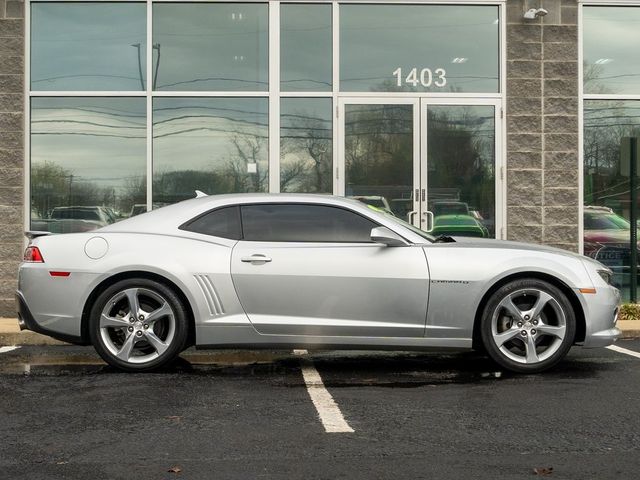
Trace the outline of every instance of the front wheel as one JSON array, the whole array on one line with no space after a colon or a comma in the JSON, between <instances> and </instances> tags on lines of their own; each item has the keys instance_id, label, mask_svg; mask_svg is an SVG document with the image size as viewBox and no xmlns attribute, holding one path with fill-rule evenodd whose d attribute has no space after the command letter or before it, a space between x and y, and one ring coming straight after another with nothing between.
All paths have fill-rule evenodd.
<instances>
[{"instance_id":1,"label":"front wheel","mask_svg":"<svg viewBox=\"0 0 640 480\"><path fill-rule=\"evenodd\" d=\"M509 370L522 373L537 373L552 367L565 357L574 342L576 327L576 320L572 305L563 292L550 283L536 279L521 279L509 283L501 287L490 297L481 319L481 335L483 344L490 357L501 366Z\"/></svg>"},{"instance_id":2,"label":"front wheel","mask_svg":"<svg viewBox=\"0 0 640 480\"><path fill-rule=\"evenodd\" d=\"M173 290L161 283L147 279L138 278L123 280L106 289L96 300L91 310L89 323L91 340L96 350L105 361L116 368L127 371L149 371L165 365L174 359L186 346L189 327L185 307Z\"/></svg>"}]
</instances>

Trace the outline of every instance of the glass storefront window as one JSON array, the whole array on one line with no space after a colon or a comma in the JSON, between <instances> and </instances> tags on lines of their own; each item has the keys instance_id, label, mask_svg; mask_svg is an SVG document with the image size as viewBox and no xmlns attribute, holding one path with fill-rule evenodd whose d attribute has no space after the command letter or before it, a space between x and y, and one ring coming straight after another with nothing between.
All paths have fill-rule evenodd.
<instances>
[{"instance_id":1,"label":"glass storefront window","mask_svg":"<svg viewBox=\"0 0 640 480\"><path fill-rule=\"evenodd\" d=\"M115 3L107 2L85 3L62 3L44 2L31 4L31 89L43 91L106 91L133 91L146 89L146 3Z\"/></svg>"},{"instance_id":2,"label":"glass storefront window","mask_svg":"<svg viewBox=\"0 0 640 480\"><path fill-rule=\"evenodd\" d=\"M279 191L327 194L337 190L430 230L431 197L457 189L461 202L483 219L487 235L494 233L495 202L490 204L489 156L481 129L493 129L493 140L500 126L479 123L480 113L466 117L460 94L479 93L467 104L499 106L500 6L471 4L462 6L415 2L333 2L202 1L35 0L31 2L29 100L32 104L31 140L32 228L66 232L104 223L193 197L196 189L210 194L270 191L269 166L278 167ZM459 109L430 101L431 93L446 94ZM279 128L269 128L269 107L279 108ZM344 154L344 175L336 176L336 149ZM460 147L459 162L436 152ZM269 85L269 73L279 78L279 85ZM334 81L335 73L340 64L340 81Z\"/></svg>"},{"instance_id":3,"label":"glass storefront window","mask_svg":"<svg viewBox=\"0 0 640 480\"><path fill-rule=\"evenodd\" d=\"M584 62L583 77L585 94L640 94L640 59L637 52L640 41L640 8L634 7L607 7L585 6L583 10L584 30L583 40Z\"/></svg>"},{"instance_id":4,"label":"glass storefront window","mask_svg":"<svg viewBox=\"0 0 640 480\"><path fill-rule=\"evenodd\" d=\"M158 90L187 91L266 91L268 87L268 6L264 4L238 3L156 3L153 8L153 68L154 72L153 89Z\"/></svg>"},{"instance_id":5,"label":"glass storefront window","mask_svg":"<svg viewBox=\"0 0 640 480\"><path fill-rule=\"evenodd\" d=\"M340 87L342 91L499 92L499 31L497 6L395 5L363 5L345 4L340 6Z\"/></svg>"},{"instance_id":6,"label":"glass storefront window","mask_svg":"<svg viewBox=\"0 0 640 480\"><path fill-rule=\"evenodd\" d=\"M145 207L146 197L146 116L145 99L135 98L32 98L31 106L31 229L61 233L92 230L139 212L139 206Z\"/></svg>"},{"instance_id":7,"label":"glass storefront window","mask_svg":"<svg viewBox=\"0 0 640 480\"><path fill-rule=\"evenodd\" d=\"M324 193L332 193L333 189L332 160L333 155L332 140L332 98L288 98L281 100L280 169L280 186L281 192Z\"/></svg>"},{"instance_id":8,"label":"glass storefront window","mask_svg":"<svg viewBox=\"0 0 640 480\"><path fill-rule=\"evenodd\" d=\"M332 20L331 5L294 5L281 5L281 21L280 36L281 50L280 54L281 72L281 91L330 91L332 87Z\"/></svg>"},{"instance_id":9,"label":"glass storefront window","mask_svg":"<svg viewBox=\"0 0 640 480\"><path fill-rule=\"evenodd\" d=\"M584 107L584 254L598 260L612 269L614 273L614 282L622 291L624 299L628 300L630 296L630 283L631 225L629 221L631 200L629 176L629 163L621 157L627 154L622 144L625 137L640 137L640 101L586 100Z\"/></svg>"},{"instance_id":10,"label":"glass storefront window","mask_svg":"<svg viewBox=\"0 0 640 480\"><path fill-rule=\"evenodd\" d=\"M264 98L155 98L153 104L153 202L155 207L194 197L196 189L211 194L246 192L268 192L268 100Z\"/></svg>"}]
</instances>

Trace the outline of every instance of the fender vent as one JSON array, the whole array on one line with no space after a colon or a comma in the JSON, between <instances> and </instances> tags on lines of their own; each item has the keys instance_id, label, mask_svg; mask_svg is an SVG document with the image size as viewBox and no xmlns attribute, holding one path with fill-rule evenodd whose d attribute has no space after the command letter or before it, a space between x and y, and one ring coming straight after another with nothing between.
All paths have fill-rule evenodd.
<instances>
[{"instance_id":1,"label":"fender vent","mask_svg":"<svg viewBox=\"0 0 640 480\"><path fill-rule=\"evenodd\" d=\"M217 292L209 276L205 274L196 274L194 277L200 288L206 300L210 314L214 316L224 315L224 308Z\"/></svg>"}]
</instances>

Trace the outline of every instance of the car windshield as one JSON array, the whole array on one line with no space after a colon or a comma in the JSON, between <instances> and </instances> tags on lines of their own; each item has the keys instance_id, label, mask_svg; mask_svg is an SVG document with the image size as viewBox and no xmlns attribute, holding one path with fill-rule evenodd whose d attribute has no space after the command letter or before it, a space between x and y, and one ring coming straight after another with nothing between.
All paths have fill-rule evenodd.
<instances>
[{"instance_id":1,"label":"car windshield","mask_svg":"<svg viewBox=\"0 0 640 480\"><path fill-rule=\"evenodd\" d=\"M629 230L630 226L629 222L623 218L615 214L599 213L597 214L593 213L585 214L584 223L584 228L588 230Z\"/></svg>"},{"instance_id":2,"label":"car windshield","mask_svg":"<svg viewBox=\"0 0 640 480\"><path fill-rule=\"evenodd\" d=\"M436 239L435 237L422 230L407 222L401 219L386 211L372 205L368 205L369 208L389 221L390 221L410 230L425 239L431 243L433 243Z\"/></svg>"}]
</instances>

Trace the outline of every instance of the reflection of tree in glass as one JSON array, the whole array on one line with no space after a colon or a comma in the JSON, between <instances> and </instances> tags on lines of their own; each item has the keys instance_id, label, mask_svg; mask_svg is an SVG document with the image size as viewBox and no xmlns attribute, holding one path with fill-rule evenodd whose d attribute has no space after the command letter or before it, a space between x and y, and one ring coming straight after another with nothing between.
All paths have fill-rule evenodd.
<instances>
[{"instance_id":1,"label":"reflection of tree in glass","mask_svg":"<svg viewBox=\"0 0 640 480\"><path fill-rule=\"evenodd\" d=\"M585 60L583 63L583 83L585 91L586 92L594 94L603 94L614 93L606 84L602 82L604 71L604 66L599 64L590 64Z\"/></svg>"},{"instance_id":2,"label":"reflection of tree in glass","mask_svg":"<svg viewBox=\"0 0 640 480\"><path fill-rule=\"evenodd\" d=\"M72 170L64 168L56 163L46 161L42 163L36 163L32 165L31 174L32 209L39 218L48 218L53 208L63 206L107 206L123 214L127 214L134 203L144 202L145 191L126 188L123 194L119 195L114 187L106 186L101 186L96 182L87 180L75 174ZM131 178L130 181L144 184L144 178Z\"/></svg>"},{"instance_id":3,"label":"reflection of tree in glass","mask_svg":"<svg viewBox=\"0 0 640 480\"><path fill-rule=\"evenodd\" d=\"M640 104L630 101L587 101L583 112L585 116L584 135L584 201L586 205L601 205L608 206L621 213L628 209L629 197L628 175L623 175L620 166L621 141L623 137L640 136Z\"/></svg>"},{"instance_id":4,"label":"reflection of tree in glass","mask_svg":"<svg viewBox=\"0 0 640 480\"><path fill-rule=\"evenodd\" d=\"M330 120L315 117L306 112L302 111L289 115L283 115L282 119L280 184L282 192L332 193L332 151L331 124Z\"/></svg>"},{"instance_id":5,"label":"reflection of tree in glass","mask_svg":"<svg viewBox=\"0 0 640 480\"><path fill-rule=\"evenodd\" d=\"M266 139L248 134L234 134L230 139L228 158L220 165L213 164L209 169L155 170L153 184L154 202L167 203L173 203L194 197L195 190L200 190L209 194L239 193L246 192L264 192L268 190L268 169L263 168ZM249 173L249 164L255 164L256 173Z\"/></svg>"},{"instance_id":6,"label":"reflection of tree in glass","mask_svg":"<svg viewBox=\"0 0 640 480\"><path fill-rule=\"evenodd\" d=\"M268 169L263 170L260 161L262 160L266 142L264 138L248 134L244 134L238 133L231 138L231 142L234 147L230 153L230 157L224 170L224 175L228 177L232 183L232 190L229 192L264 192L268 190ZM249 172L249 165L253 166L255 172Z\"/></svg>"},{"instance_id":7,"label":"reflection of tree in glass","mask_svg":"<svg viewBox=\"0 0 640 480\"><path fill-rule=\"evenodd\" d=\"M406 203L412 198L413 178L413 114L411 105L348 105L345 114L345 143L346 189L347 196L375 195L386 198L395 214L403 218L411 207ZM406 201L391 202L394 199Z\"/></svg>"},{"instance_id":8,"label":"reflection of tree in glass","mask_svg":"<svg viewBox=\"0 0 640 480\"><path fill-rule=\"evenodd\" d=\"M427 138L429 199L431 203L438 200L454 200L467 203L469 210L478 210L484 219L492 219L494 215L495 199L494 147L495 143L495 133L493 117L493 107L435 106L428 109L428 127Z\"/></svg>"}]
</instances>

